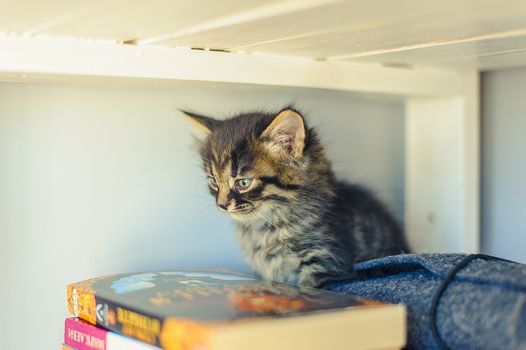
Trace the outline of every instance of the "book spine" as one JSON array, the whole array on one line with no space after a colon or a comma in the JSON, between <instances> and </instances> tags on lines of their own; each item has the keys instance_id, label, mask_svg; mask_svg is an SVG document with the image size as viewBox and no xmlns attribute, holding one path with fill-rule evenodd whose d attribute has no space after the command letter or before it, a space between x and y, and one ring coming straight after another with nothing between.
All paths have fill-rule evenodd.
<instances>
[{"instance_id":1,"label":"book spine","mask_svg":"<svg viewBox=\"0 0 526 350\"><path fill-rule=\"evenodd\" d=\"M100 277L77 283L68 285L67 290L67 303L68 311L73 315L94 324L96 323L96 304L95 293L91 286L98 281L107 277Z\"/></svg>"},{"instance_id":2,"label":"book spine","mask_svg":"<svg viewBox=\"0 0 526 350\"><path fill-rule=\"evenodd\" d=\"M89 324L81 320L74 318L68 318L65 322L65 327L64 344L78 350L156 350L160 350L159 348L140 342L134 339L123 336Z\"/></svg>"},{"instance_id":3,"label":"book spine","mask_svg":"<svg viewBox=\"0 0 526 350\"><path fill-rule=\"evenodd\" d=\"M107 335L108 331L90 325L73 318L67 318L65 324L64 343L78 350L109 350L106 345Z\"/></svg>"},{"instance_id":4,"label":"book spine","mask_svg":"<svg viewBox=\"0 0 526 350\"><path fill-rule=\"evenodd\" d=\"M164 319L154 316L112 301L95 294L91 289L77 284L68 286L68 310L77 317L95 325L154 346L169 350L189 350L198 348L204 350L209 349L210 330L205 326L193 322L170 318Z\"/></svg>"},{"instance_id":5,"label":"book spine","mask_svg":"<svg viewBox=\"0 0 526 350\"><path fill-rule=\"evenodd\" d=\"M161 331L163 319L111 301L96 295L96 324L100 326L123 335L134 338L148 344L157 346L161 346Z\"/></svg>"}]
</instances>

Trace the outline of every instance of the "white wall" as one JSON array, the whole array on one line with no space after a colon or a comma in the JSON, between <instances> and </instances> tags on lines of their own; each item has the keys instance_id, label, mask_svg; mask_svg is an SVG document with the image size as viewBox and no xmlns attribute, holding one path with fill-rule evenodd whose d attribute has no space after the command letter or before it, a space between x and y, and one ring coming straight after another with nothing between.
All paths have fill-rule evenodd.
<instances>
[{"instance_id":1,"label":"white wall","mask_svg":"<svg viewBox=\"0 0 526 350\"><path fill-rule=\"evenodd\" d=\"M482 78L482 156L482 250L486 253L526 263L526 68L483 73Z\"/></svg>"},{"instance_id":2,"label":"white wall","mask_svg":"<svg viewBox=\"0 0 526 350\"><path fill-rule=\"evenodd\" d=\"M65 304L65 288L68 283L103 274L155 269L223 267L241 270L247 269L232 236L229 220L215 209L213 200L208 194L197 156L191 151L190 127L180 117L177 108L189 108L197 112L219 116L252 108L278 108L293 101L311 117L312 124L318 125L338 175L372 185L396 210L399 217L403 217L404 122L402 104L392 102L377 102L348 94L325 91L263 88L259 89L236 86L225 88L167 87L123 88L2 83L0 89L0 268L2 311L0 315L0 349L56 349L61 341Z\"/></svg>"}]
</instances>

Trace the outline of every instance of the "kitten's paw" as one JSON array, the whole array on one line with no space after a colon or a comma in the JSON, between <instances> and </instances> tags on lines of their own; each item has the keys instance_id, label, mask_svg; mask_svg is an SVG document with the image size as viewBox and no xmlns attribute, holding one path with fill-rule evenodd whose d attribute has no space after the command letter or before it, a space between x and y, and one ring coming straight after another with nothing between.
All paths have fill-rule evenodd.
<instances>
[{"instance_id":1,"label":"kitten's paw","mask_svg":"<svg viewBox=\"0 0 526 350\"><path fill-rule=\"evenodd\" d=\"M323 284L328 279L325 274L317 270L308 269L304 269L299 273L298 278L298 284L309 287L315 288Z\"/></svg>"}]
</instances>

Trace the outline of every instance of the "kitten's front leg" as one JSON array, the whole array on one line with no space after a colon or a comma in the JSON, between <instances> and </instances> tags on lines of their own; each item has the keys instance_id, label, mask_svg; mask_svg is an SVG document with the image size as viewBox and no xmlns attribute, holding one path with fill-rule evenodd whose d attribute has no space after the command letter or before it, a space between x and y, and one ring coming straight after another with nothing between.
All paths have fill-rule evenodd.
<instances>
[{"instance_id":1,"label":"kitten's front leg","mask_svg":"<svg viewBox=\"0 0 526 350\"><path fill-rule=\"evenodd\" d=\"M297 284L313 287L319 287L324 283L339 276L347 275L347 266L344 259L327 247L318 246L298 252L299 263L296 268L297 280Z\"/></svg>"},{"instance_id":2,"label":"kitten's front leg","mask_svg":"<svg viewBox=\"0 0 526 350\"><path fill-rule=\"evenodd\" d=\"M315 288L321 285L331 279L332 274L323 264L315 263L313 264L305 265L301 266L298 275L298 284L306 286Z\"/></svg>"}]
</instances>

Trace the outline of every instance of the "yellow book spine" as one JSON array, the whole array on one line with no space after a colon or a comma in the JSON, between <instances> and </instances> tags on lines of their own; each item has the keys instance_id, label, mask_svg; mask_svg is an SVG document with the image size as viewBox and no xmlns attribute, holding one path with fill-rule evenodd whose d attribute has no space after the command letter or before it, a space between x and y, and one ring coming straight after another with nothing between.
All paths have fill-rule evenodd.
<instances>
[{"instance_id":1,"label":"yellow book spine","mask_svg":"<svg viewBox=\"0 0 526 350\"><path fill-rule=\"evenodd\" d=\"M98 281L109 278L111 276L104 276L102 277L95 278L80 282L71 284L67 286L67 305L69 313L90 323L96 324L96 306L95 291L90 287Z\"/></svg>"}]
</instances>

